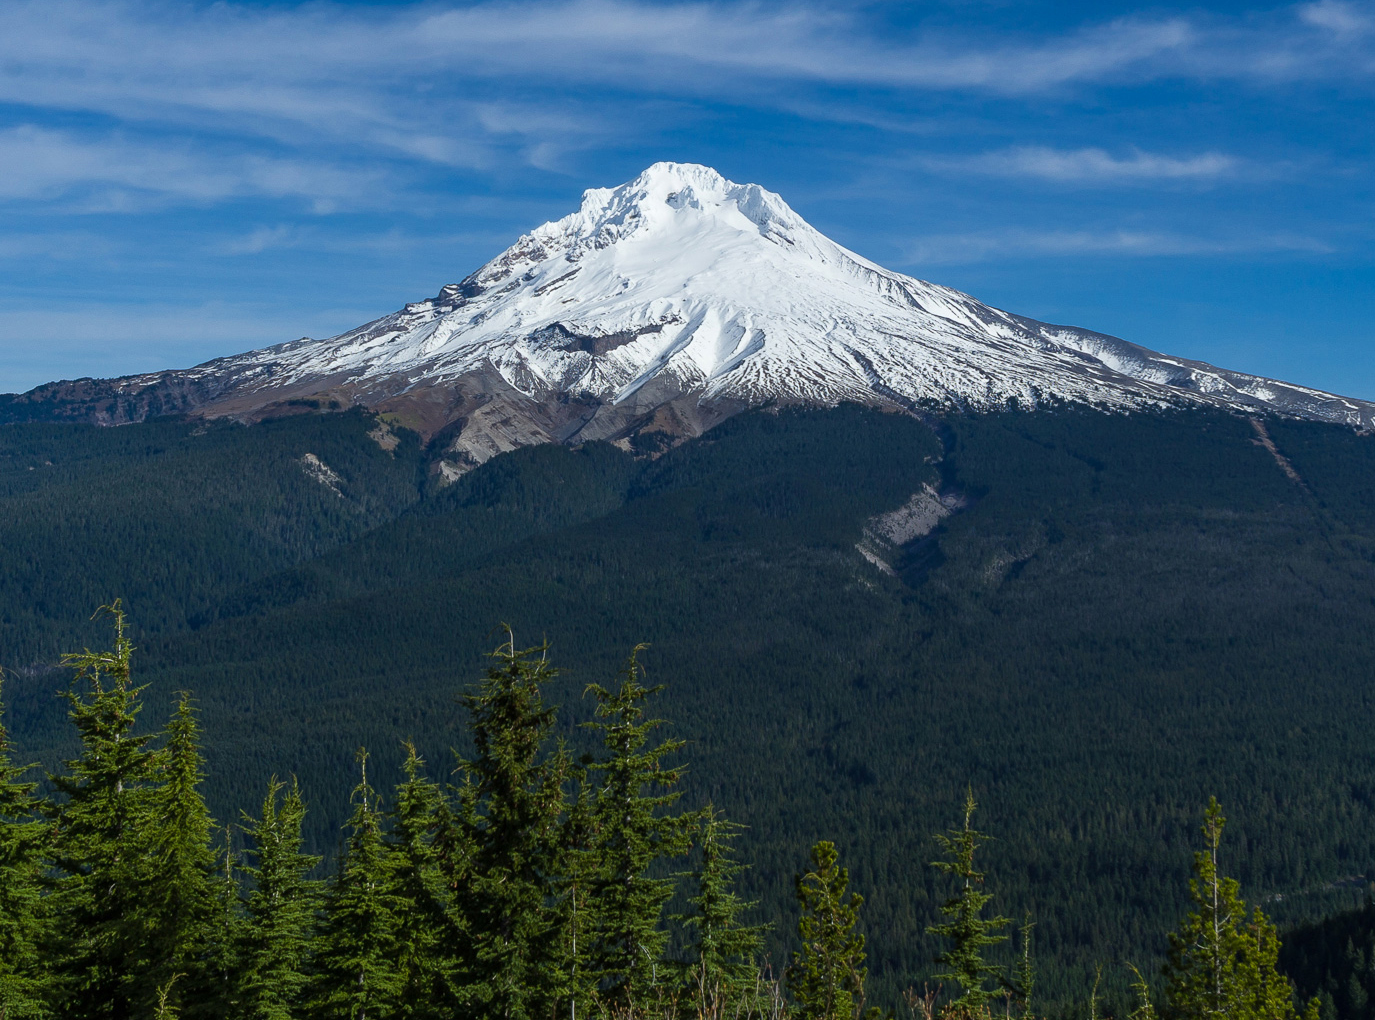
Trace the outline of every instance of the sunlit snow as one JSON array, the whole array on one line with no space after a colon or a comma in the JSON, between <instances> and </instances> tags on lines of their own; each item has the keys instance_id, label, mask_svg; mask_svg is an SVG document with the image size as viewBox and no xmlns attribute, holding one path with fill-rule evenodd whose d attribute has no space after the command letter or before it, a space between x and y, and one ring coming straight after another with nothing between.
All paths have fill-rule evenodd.
<instances>
[{"instance_id":1,"label":"sunlit snow","mask_svg":"<svg viewBox=\"0 0 1375 1020\"><path fill-rule=\"evenodd\" d=\"M324 377L351 383L387 378L426 385L494 369L514 388L537 399L559 393L606 403L626 402L653 380L664 392L710 401L835 403L847 400L987 408L1065 400L1121 409L1193 402L1268 407L1307 417L1370 425L1375 406L1162 355L1109 336L1030 320L987 306L962 293L884 269L831 241L806 223L778 196L754 184L736 185L704 165L657 163L627 185L586 191L579 211L533 230L461 283L447 286L436 296L335 338L287 344L215 363L216 370L264 368L261 385L274 388Z\"/></svg>"}]
</instances>

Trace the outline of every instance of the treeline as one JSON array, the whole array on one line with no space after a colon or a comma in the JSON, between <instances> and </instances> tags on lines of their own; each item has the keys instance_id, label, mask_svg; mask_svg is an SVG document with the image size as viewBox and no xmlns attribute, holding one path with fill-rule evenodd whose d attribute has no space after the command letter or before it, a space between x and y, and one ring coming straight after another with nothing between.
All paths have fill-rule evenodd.
<instances>
[{"instance_id":1,"label":"treeline","mask_svg":"<svg viewBox=\"0 0 1375 1020\"><path fill-rule=\"evenodd\" d=\"M299 785L272 779L257 816L243 815L243 846L213 822L200 792L204 774L196 712L184 692L159 739L135 731L144 687L134 685L123 611L113 605L114 649L65 656L75 675L65 695L81 747L43 795L11 757L0 725L0 1020L51 1018L498 1018L524 1020L595 1018L879 1020L891 1014L868 1002L860 906L832 842L818 842L795 880L797 949L777 980L760 954L766 930L734 888L742 867L730 849L740 827L711 807L685 811L677 802L684 769L668 761L684 742L659 738L636 648L613 686L592 685L601 751L574 756L560 739L542 691L556 673L543 646L519 651L509 634L484 677L464 698L474 751L455 763L453 783L437 783L409 744L401 782L386 803L368 781L368 753L361 751L340 853L328 882L313 877L322 858L306 852L301 830L307 807ZM1216 865L1224 821L1215 800L1205 816L1205 849L1195 855L1191 912L1172 936L1157 1006L1149 983L1137 974L1138 1004L1129 1019L1296 1020L1293 989L1277 968L1277 931L1258 908L1249 915L1235 880L1221 876ZM933 865L952 881L940 922L929 929L944 944L936 988L908 989L904 1005L913 1020L1036 1016L1030 917L1021 929L1015 967L990 962L987 951L1009 940L1009 920L986 912L992 897L974 860L986 837L972 826L975 802L969 793L962 826L936 837L945 856ZM1320 1016L1317 999L1309 1002L1304 1020Z\"/></svg>"}]
</instances>

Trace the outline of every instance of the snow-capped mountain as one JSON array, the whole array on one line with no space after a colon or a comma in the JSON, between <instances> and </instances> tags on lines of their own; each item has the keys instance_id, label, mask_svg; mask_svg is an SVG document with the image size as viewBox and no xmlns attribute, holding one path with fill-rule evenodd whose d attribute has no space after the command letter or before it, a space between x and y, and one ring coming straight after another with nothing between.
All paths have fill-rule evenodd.
<instances>
[{"instance_id":1,"label":"snow-capped mountain","mask_svg":"<svg viewBox=\"0 0 1375 1020\"><path fill-rule=\"evenodd\" d=\"M443 287L438 295L331 339L303 339L177 372L42 387L11 402L64 402L75 416L115 422L167 411L258 417L292 406L367 405L431 435L449 429L456 464L479 462L504 449L539 442L621 438L638 431L694 435L732 413L765 403L833 404L844 401L976 410L1065 400L1121 410L1194 404L1265 410L1368 428L1375 424L1375 404L1167 356L1103 334L1039 322L990 307L962 293L884 269L835 243L811 227L778 196L754 184L736 185L704 165L658 163L619 188L588 190L577 213L538 227L463 281Z\"/></svg>"}]
</instances>

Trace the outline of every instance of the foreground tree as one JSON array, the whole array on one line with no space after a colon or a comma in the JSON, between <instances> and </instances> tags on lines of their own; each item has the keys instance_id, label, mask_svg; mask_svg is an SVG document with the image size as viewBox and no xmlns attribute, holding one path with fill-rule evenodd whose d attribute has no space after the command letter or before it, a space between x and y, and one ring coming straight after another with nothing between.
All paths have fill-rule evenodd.
<instances>
[{"instance_id":1,"label":"foreground tree","mask_svg":"<svg viewBox=\"0 0 1375 1020\"><path fill-rule=\"evenodd\" d=\"M558 917L553 907L561 865L560 826L570 762L562 747L549 748L555 713L543 703L543 689L557 674L547 661L545 646L518 651L508 630L508 642L491 655L494 661L475 691L463 699L470 716L475 756L458 764L464 781L460 791L448 877L453 894L451 910L455 926L468 937L453 949L465 971L465 995L472 999L476 1013L501 1020L541 1020L551 1014L564 983L559 971Z\"/></svg>"},{"instance_id":2,"label":"foreground tree","mask_svg":"<svg viewBox=\"0 0 1375 1020\"><path fill-rule=\"evenodd\" d=\"M651 870L660 862L685 854L691 843L690 817L662 813L680 796L674 788L682 777L682 767L665 767L664 759L682 748L683 740L668 740L648 747L650 735L664 721L645 718L644 702L662 687L646 688L641 681L643 670L636 658L642 646L633 651L614 692L595 684L587 688L596 696L599 722L588 724L601 731L606 756L589 767L600 779L595 797L594 815L596 868L590 887L590 901L595 905L594 936L589 955L590 967L600 982L603 1001L610 1009L623 1012L645 1008L659 992L659 968L668 934L661 927L663 907L672 896L676 883L672 877L652 877Z\"/></svg>"},{"instance_id":3,"label":"foreground tree","mask_svg":"<svg viewBox=\"0 0 1375 1020\"><path fill-rule=\"evenodd\" d=\"M595 793L584 768L577 768L573 777L577 792L575 800L569 806L560 828L561 868L557 906L559 933L559 972L563 983L558 993L560 1013L573 1020L594 1015L598 1004L598 978L590 958L594 940L597 913L592 891L599 871L597 820ZM589 756L584 758L584 766L591 760Z\"/></svg>"},{"instance_id":4,"label":"foreground tree","mask_svg":"<svg viewBox=\"0 0 1375 1020\"><path fill-rule=\"evenodd\" d=\"M742 925L740 916L757 904L742 901L734 890L735 879L745 868L731 857L731 843L743 827L728 821L710 805L699 815L700 864L689 876L693 891L688 900L692 912L675 918L690 932L691 940L686 953L687 986L698 1017L722 1016L757 984L758 956L770 925Z\"/></svg>"},{"instance_id":5,"label":"foreground tree","mask_svg":"<svg viewBox=\"0 0 1375 1020\"><path fill-rule=\"evenodd\" d=\"M395 889L395 865L383 841L379 800L367 779L367 752L360 750L358 756L363 776L351 795L355 809L347 825L348 835L345 852L325 903L325 920L320 933L314 963L316 992L312 1012L321 1018L348 1018L352 1020L385 1020L398 1015L403 981L398 965L399 945L398 932L406 921Z\"/></svg>"},{"instance_id":6,"label":"foreground tree","mask_svg":"<svg viewBox=\"0 0 1375 1020\"><path fill-rule=\"evenodd\" d=\"M389 842L396 894L404 920L396 934L396 965L401 983L399 1015L417 1020L437 1020L458 1014L463 998L454 952L464 937L453 925L442 866L446 856L454 852L452 819L441 789L424 775L424 763L413 744L406 743L405 780L397 787Z\"/></svg>"},{"instance_id":7,"label":"foreground tree","mask_svg":"<svg viewBox=\"0 0 1375 1020\"><path fill-rule=\"evenodd\" d=\"M1248 917L1247 906L1239 895L1239 882L1219 875L1219 849L1225 821L1215 797L1210 799L1203 827L1205 849L1195 853L1190 894L1196 909L1185 917L1178 931L1169 935L1170 951L1166 967L1168 1012L1181 1020L1293 1020L1296 1014L1291 983L1276 969L1280 941L1275 927L1258 907ZM1310 1001L1305 1017L1317 1020L1318 1003Z\"/></svg>"},{"instance_id":8,"label":"foreground tree","mask_svg":"<svg viewBox=\"0 0 1375 1020\"><path fill-rule=\"evenodd\" d=\"M241 954L242 972L238 991L244 1016L258 1020L291 1020L300 1016L307 987L307 971L316 910L319 900L319 883L306 877L321 859L301 852L305 805L295 781L279 807L278 799L285 786L274 777L270 782L259 819L246 818L246 832L252 842L256 866L243 869L255 886L247 904L247 917Z\"/></svg>"},{"instance_id":9,"label":"foreground tree","mask_svg":"<svg viewBox=\"0 0 1375 1020\"><path fill-rule=\"evenodd\" d=\"M963 994L950 1004L953 1010L965 1013L981 1012L1000 990L987 988L985 982L990 978L1001 981L1003 969L984 960L984 950L1007 940L1007 935L994 934L1011 922L1002 916L986 918L982 912L993 896L983 890L984 874L974 867L974 857L979 847L989 837L972 828L972 817L977 806L970 790L966 799L963 827L935 836L948 857L932 863L934 867L955 878L959 884L957 893L941 906L940 911L950 920L928 928L928 932L946 938L952 943L951 948L936 958L947 969L936 978L957 982Z\"/></svg>"},{"instance_id":10,"label":"foreground tree","mask_svg":"<svg viewBox=\"0 0 1375 1020\"><path fill-rule=\"evenodd\" d=\"M213 883L213 912L208 925L209 937L206 952L207 983L212 991L212 999L202 1005L198 1013L211 1018L242 1017L239 981L242 955L245 947L246 931L238 869L238 859L233 847L233 827L225 826L224 839L218 859L218 870Z\"/></svg>"},{"instance_id":11,"label":"foreground tree","mask_svg":"<svg viewBox=\"0 0 1375 1020\"><path fill-rule=\"evenodd\" d=\"M189 694L181 692L175 712L166 729L166 743L156 759L163 782L152 793L149 839L151 870L144 907L150 914L150 981L159 992L158 999L164 1009L183 1011L188 1018L212 1014L211 1007L220 992L211 953L216 912L214 880L215 854L211 844L212 822L199 788L204 778L198 726Z\"/></svg>"},{"instance_id":12,"label":"foreground tree","mask_svg":"<svg viewBox=\"0 0 1375 1020\"><path fill-rule=\"evenodd\" d=\"M15 766L10 759L7 733L3 723L3 703L0 703L0 1018L7 1020L36 1020L50 1015L45 1004L47 985L42 949L46 925L40 897L47 829L37 817L39 805L33 794L38 784L21 780L30 767Z\"/></svg>"},{"instance_id":13,"label":"foreground tree","mask_svg":"<svg viewBox=\"0 0 1375 1020\"><path fill-rule=\"evenodd\" d=\"M64 801L55 811L53 861L58 875L52 905L57 921L50 955L60 1014L77 1020L124 1017L152 1012L158 1002L155 975L164 972L152 937L157 925L149 899L155 871L152 838L156 814L153 789L158 761L147 736L134 734L142 689L132 686L130 675L131 644L125 634L125 617L118 602L100 611L114 618L115 649L69 655L62 661L75 669L74 688L65 693L81 743L81 755L65 763L67 774L50 777Z\"/></svg>"},{"instance_id":14,"label":"foreground tree","mask_svg":"<svg viewBox=\"0 0 1375 1020\"><path fill-rule=\"evenodd\" d=\"M847 899L848 869L838 867L838 854L834 844L822 840L811 850L811 870L795 877L796 894L802 912L798 924L798 938L803 943L786 972L787 983L800 1015L808 1020L858 1020L861 1016L878 1017L878 1009L864 1010L867 972L864 936L855 931L862 897L851 892Z\"/></svg>"}]
</instances>

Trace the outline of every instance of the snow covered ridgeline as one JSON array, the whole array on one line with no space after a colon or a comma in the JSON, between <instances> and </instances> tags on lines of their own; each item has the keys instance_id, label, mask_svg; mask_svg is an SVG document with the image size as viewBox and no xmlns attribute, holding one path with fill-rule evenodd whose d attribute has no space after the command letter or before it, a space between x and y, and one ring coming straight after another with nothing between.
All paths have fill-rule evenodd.
<instances>
[{"instance_id":1,"label":"snow covered ridgeline","mask_svg":"<svg viewBox=\"0 0 1375 1020\"><path fill-rule=\"evenodd\" d=\"M172 373L113 381L111 388L128 396L176 379L186 410L251 417L280 411L288 401L313 396L390 411L426 434L454 431L453 450L460 461L480 462L498 451L535 442L622 438L646 430L689 436L740 410L763 403L936 405L978 410L1063 400L1119 409L1199 404L1268 410L1367 428L1375 424L1375 405L1159 354L1111 336L1033 321L983 304L963 293L886 270L824 237L769 190L728 181L710 167L660 162L621 187L586 191L579 211L537 228L464 280L444 287L438 295L331 339L298 341Z\"/></svg>"}]
</instances>

